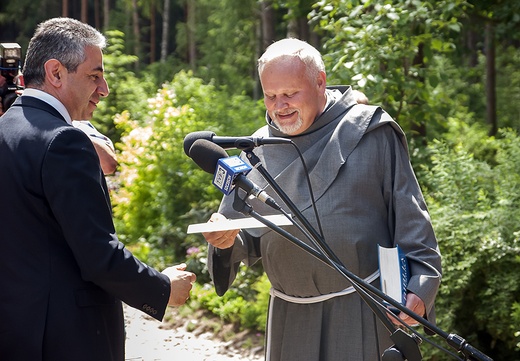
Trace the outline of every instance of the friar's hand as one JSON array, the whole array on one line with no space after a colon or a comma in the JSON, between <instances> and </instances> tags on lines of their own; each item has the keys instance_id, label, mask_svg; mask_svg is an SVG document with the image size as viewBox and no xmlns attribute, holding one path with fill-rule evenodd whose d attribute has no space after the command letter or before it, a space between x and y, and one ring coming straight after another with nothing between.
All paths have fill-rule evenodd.
<instances>
[{"instance_id":1,"label":"friar's hand","mask_svg":"<svg viewBox=\"0 0 520 361\"><path fill-rule=\"evenodd\" d=\"M426 311L424 303L420 297L413 293L409 292L406 298L406 307L419 316L424 317ZM418 321L408 315L404 312L400 312L399 317L403 322L410 326L414 326L418 325ZM401 325L401 323L397 320L392 317L392 322L397 325Z\"/></svg>"},{"instance_id":2,"label":"friar's hand","mask_svg":"<svg viewBox=\"0 0 520 361\"><path fill-rule=\"evenodd\" d=\"M218 231L212 232L208 232L202 233L208 243L217 248L224 249L232 247L234 245L235 239L238 234L240 230L236 229L234 230ZM227 218L223 215L219 213L214 213L208 222L228 222Z\"/></svg>"}]
</instances>

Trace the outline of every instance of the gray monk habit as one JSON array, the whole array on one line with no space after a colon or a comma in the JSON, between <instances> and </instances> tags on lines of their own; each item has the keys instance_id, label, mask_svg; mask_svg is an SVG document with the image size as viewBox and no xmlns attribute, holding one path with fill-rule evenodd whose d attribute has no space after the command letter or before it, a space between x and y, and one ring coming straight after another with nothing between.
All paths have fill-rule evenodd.
<instances>
[{"instance_id":1,"label":"gray monk habit","mask_svg":"<svg viewBox=\"0 0 520 361\"><path fill-rule=\"evenodd\" d=\"M401 129L386 112L377 106L357 105L350 87L345 86L327 89L328 107L304 133L290 138L302 152L308 169L325 240L349 271L379 287L377 245L391 247L398 244L408 257L411 275L408 290L416 294L425 302L428 321L434 322L434 301L441 278L441 258L424 199L411 166L405 137ZM272 285L266 340L266 361L377 361L385 349L393 344L386 329L342 275L268 228L242 230L231 249L217 250L210 246L208 258L210 272L218 294L223 295L234 280L240 262L251 265L260 259ZM254 149L264 167L314 227L318 228L303 167L295 148L290 145L266 145ZM256 169L247 176L274 198L289 211ZM233 210L233 194L224 197L219 212L230 218L241 218L245 216ZM279 131L267 116L268 124L256 132L255 136L287 136ZM275 210L256 199L248 201L260 215L276 214ZM286 230L304 242L311 244L294 226L286 226Z\"/></svg>"}]
</instances>

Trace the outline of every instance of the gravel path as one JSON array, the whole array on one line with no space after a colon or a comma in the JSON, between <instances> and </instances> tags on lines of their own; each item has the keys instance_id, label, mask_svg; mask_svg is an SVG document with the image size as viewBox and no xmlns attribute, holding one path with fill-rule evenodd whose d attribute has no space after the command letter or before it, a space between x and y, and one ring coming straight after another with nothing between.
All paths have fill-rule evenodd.
<instances>
[{"instance_id":1,"label":"gravel path","mask_svg":"<svg viewBox=\"0 0 520 361\"><path fill-rule=\"evenodd\" d=\"M197 335L187 331L182 327L171 329L162 328L164 324L151 318L139 311L125 305L125 324L127 336L126 343L126 361L133 361L178 361L259 361L264 359L260 349L253 352L233 349L233 341L227 342L212 339L212 334L204 333Z\"/></svg>"}]
</instances>

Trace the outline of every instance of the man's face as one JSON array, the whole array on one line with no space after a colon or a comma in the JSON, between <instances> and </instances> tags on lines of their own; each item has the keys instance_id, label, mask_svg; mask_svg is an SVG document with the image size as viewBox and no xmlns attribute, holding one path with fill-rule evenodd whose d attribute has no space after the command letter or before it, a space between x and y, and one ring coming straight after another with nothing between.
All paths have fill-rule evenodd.
<instances>
[{"instance_id":1,"label":"man's face","mask_svg":"<svg viewBox=\"0 0 520 361\"><path fill-rule=\"evenodd\" d=\"M62 82L63 86L60 90L60 99L67 109L72 119L77 120L87 120L92 118L93 113L101 97L106 97L109 93L108 85L104 77L103 68L103 57L102 52L99 48L93 47L86 47L86 59L77 69L74 73L66 71L61 73L63 77Z\"/></svg>"},{"instance_id":2,"label":"man's face","mask_svg":"<svg viewBox=\"0 0 520 361\"><path fill-rule=\"evenodd\" d=\"M325 73L321 72L316 78L310 79L306 72L305 64L300 60L296 58L286 58L272 61L266 65L262 73L261 80L264 96L264 103L270 117L279 129L284 133L290 135L296 135L302 133L312 125L316 117L322 112L326 102L325 94L326 78Z\"/></svg>"}]
</instances>

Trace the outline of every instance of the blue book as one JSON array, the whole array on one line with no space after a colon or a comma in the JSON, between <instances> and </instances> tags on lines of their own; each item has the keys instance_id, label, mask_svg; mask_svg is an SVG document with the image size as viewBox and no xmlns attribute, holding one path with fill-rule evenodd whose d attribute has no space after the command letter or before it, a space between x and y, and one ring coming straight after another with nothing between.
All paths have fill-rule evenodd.
<instances>
[{"instance_id":1,"label":"blue book","mask_svg":"<svg viewBox=\"0 0 520 361\"><path fill-rule=\"evenodd\" d=\"M378 252L381 288L382 292L400 303L404 306L406 302L407 287L410 275L408 263L406 256L398 246L390 248L383 247L378 244Z\"/></svg>"}]
</instances>

